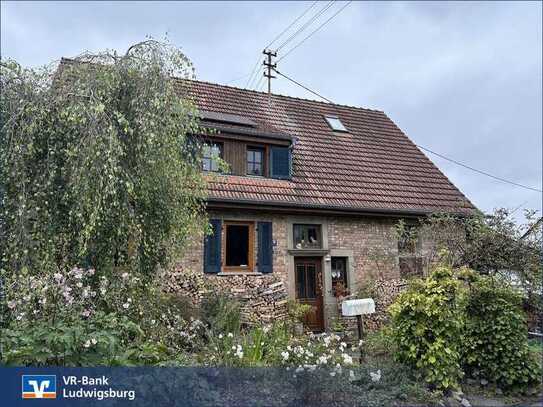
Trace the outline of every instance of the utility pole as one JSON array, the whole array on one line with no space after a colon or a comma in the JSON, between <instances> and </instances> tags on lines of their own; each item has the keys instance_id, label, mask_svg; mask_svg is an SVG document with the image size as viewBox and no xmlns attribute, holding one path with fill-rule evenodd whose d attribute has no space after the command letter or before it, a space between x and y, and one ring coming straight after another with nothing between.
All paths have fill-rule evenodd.
<instances>
[{"instance_id":1,"label":"utility pole","mask_svg":"<svg viewBox=\"0 0 543 407\"><path fill-rule=\"evenodd\" d=\"M271 79L275 78L277 77L272 75L272 69L276 68L277 64L276 63L272 63L272 58L277 56L277 52L272 50L264 49L263 54L267 55L267 60L263 60L263 65L267 67L267 72L264 72L264 76L268 79L268 93L270 96L271 92Z\"/></svg>"}]
</instances>

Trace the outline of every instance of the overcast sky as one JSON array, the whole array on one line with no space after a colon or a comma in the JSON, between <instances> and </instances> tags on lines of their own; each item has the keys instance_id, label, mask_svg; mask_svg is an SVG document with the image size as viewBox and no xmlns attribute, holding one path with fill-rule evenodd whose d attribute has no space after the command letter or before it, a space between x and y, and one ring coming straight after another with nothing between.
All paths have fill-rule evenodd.
<instances>
[{"instance_id":1,"label":"overcast sky","mask_svg":"<svg viewBox=\"0 0 543 407\"><path fill-rule=\"evenodd\" d=\"M279 63L280 70L338 103L379 109L387 113L414 142L472 166L518 183L542 189L542 6L541 2L525 3L487 2L481 3L353 2L324 27ZM194 63L198 79L243 87L264 46L310 6L313 2L163 2L80 2L3 2L1 6L1 55L15 59L25 65L37 66L65 56L76 56L85 50L96 51L108 48L123 52L130 45L151 36L162 39L167 32L171 42L181 47ZM496 207L525 208L541 209L541 194L503 183L475 173L432 155L428 154L443 172L482 210L489 211ZM283 79L273 81L273 92L314 99L312 95ZM312 26L285 46L278 55L284 54L346 3L337 2ZM307 16L322 8L326 3L319 3L312 8Z\"/></svg>"}]
</instances>

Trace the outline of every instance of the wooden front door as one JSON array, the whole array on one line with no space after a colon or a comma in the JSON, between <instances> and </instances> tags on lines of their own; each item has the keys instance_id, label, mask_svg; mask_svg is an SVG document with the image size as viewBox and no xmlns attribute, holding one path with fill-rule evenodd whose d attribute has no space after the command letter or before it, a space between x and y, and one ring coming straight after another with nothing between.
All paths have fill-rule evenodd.
<instances>
[{"instance_id":1,"label":"wooden front door","mask_svg":"<svg viewBox=\"0 0 543 407\"><path fill-rule=\"evenodd\" d=\"M296 299L302 304L307 304L312 306L312 310L305 316L305 323L308 328L315 332L324 332L323 292L323 282L321 266L321 258L295 258Z\"/></svg>"}]
</instances>

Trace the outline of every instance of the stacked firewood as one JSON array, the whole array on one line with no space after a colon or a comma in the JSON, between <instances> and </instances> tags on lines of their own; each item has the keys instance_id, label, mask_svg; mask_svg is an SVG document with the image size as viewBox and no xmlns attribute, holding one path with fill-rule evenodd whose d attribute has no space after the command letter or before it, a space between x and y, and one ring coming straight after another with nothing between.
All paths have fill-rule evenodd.
<instances>
[{"instance_id":1,"label":"stacked firewood","mask_svg":"<svg viewBox=\"0 0 543 407\"><path fill-rule=\"evenodd\" d=\"M277 275L250 275L211 276L179 268L166 274L162 280L166 291L183 295L192 301L193 305L198 305L207 293L221 293L228 294L240 301L242 305L241 317L243 324L250 325L261 323L267 324L286 317L287 313L288 294L282 280Z\"/></svg>"}]
</instances>

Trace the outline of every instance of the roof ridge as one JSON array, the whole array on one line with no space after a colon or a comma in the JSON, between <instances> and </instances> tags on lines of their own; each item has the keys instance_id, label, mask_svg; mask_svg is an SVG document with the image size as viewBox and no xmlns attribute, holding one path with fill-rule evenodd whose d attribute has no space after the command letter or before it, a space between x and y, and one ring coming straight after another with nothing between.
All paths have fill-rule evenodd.
<instances>
[{"instance_id":1,"label":"roof ridge","mask_svg":"<svg viewBox=\"0 0 543 407\"><path fill-rule=\"evenodd\" d=\"M282 98L305 101L320 104L326 106L331 106L344 107L352 109L362 110L371 112L384 113L384 111L365 107L336 103L332 103L321 101L314 99L305 98L277 93L271 93L272 96ZM267 95L267 92L253 90L225 84L197 79L183 78L174 78L181 81L185 81L194 82L216 86L224 88L229 88L235 90L252 93L264 96Z\"/></svg>"},{"instance_id":2,"label":"roof ridge","mask_svg":"<svg viewBox=\"0 0 543 407\"><path fill-rule=\"evenodd\" d=\"M326 106L333 106L368 111L370 112L385 113L383 110L375 109L359 106L326 102L318 100L276 93L271 93L272 96L280 98L284 98L294 100L298 100L315 103ZM251 89L208 81L197 79L174 77L175 80L194 82L236 90L246 92L257 94L263 96L267 94L267 92L258 91ZM62 56L60 60L60 64L65 63L71 63L78 62L76 58L71 58Z\"/></svg>"}]
</instances>

